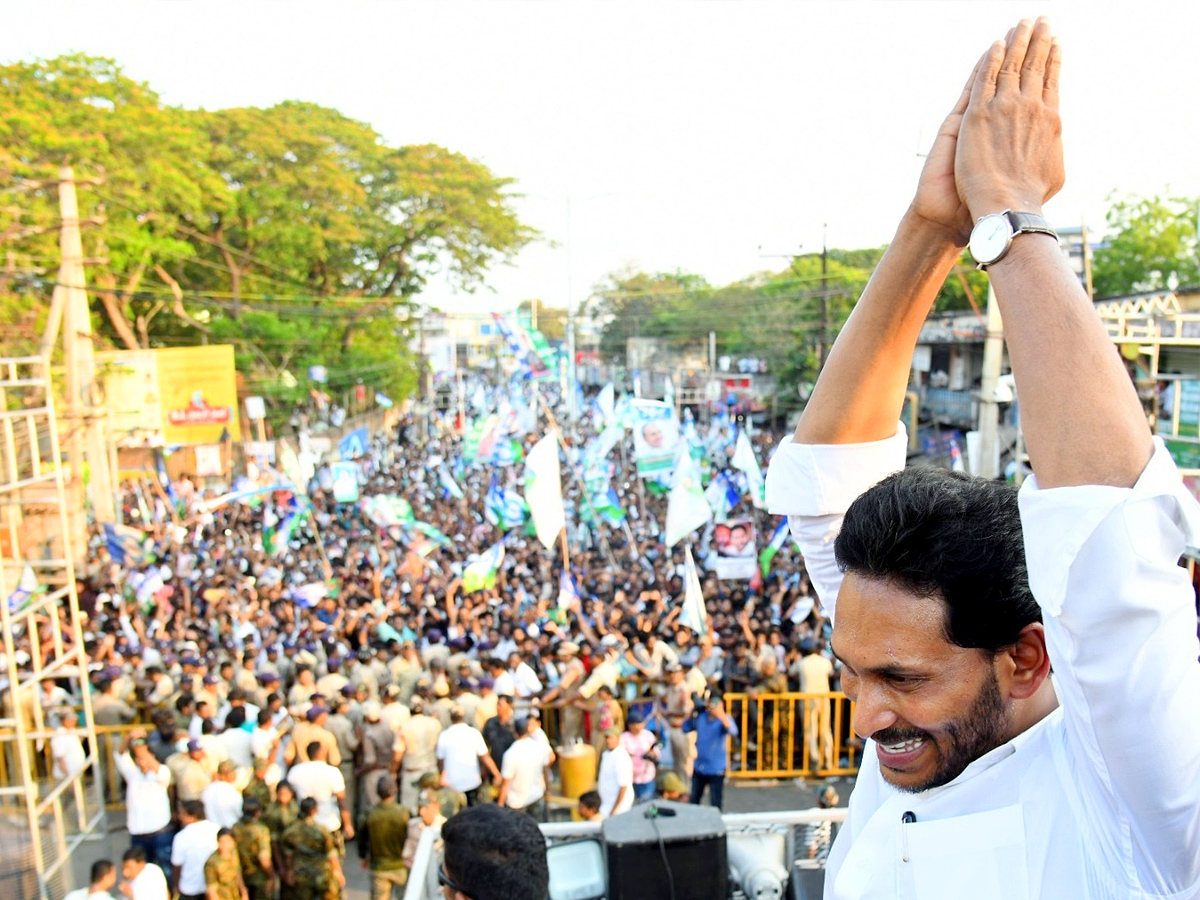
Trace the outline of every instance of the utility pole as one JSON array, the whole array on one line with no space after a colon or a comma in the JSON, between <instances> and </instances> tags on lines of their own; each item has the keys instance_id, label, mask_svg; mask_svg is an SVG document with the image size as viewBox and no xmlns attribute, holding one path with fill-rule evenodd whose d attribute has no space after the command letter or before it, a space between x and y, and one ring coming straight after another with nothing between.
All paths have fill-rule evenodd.
<instances>
[{"instance_id":1,"label":"utility pole","mask_svg":"<svg viewBox=\"0 0 1200 900\"><path fill-rule=\"evenodd\" d=\"M70 472L69 489L76 542L72 543L81 553L86 549L84 468L88 468L93 516L97 523L115 522L115 508L109 456L102 424L106 417L95 403L98 395L90 314L86 288L76 186L72 166L62 166L59 178L60 232L60 266L43 344L43 352L49 353L57 339L58 317L62 317L66 387L66 411ZM82 541L77 530L83 527Z\"/></svg>"},{"instance_id":2,"label":"utility pole","mask_svg":"<svg viewBox=\"0 0 1200 900\"><path fill-rule=\"evenodd\" d=\"M828 305L827 282L828 261L827 238L827 223L823 223L821 261L821 290L819 302L820 320L820 335L818 351L818 372L822 371L826 355L828 340Z\"/></svg>"},{"instance_id":3,"label":"utility pole","mask_svg":"<svg viewBox=\"0 0 1200 900\"><path fill-rule=\"evenodd\" d=\"M993 480L999 476L998 464L999 456L999 408L996 399L996 393L1003 353L1003 325L994 291L989 281L987 311L987 324L979 405L980 459L973 461L974 474Z\"/></svg>"}]
</instances>

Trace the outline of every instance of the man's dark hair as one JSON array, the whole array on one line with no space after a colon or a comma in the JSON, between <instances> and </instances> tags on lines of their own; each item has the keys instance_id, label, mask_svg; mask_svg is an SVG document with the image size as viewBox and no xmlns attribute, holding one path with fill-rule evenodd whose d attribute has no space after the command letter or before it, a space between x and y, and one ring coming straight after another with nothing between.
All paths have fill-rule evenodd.
<instances>
[{"instance_id":1,"label":"man's dark hair","mask_svg":"<svg viewBox=\"0 0 1200 900\"><path fill-rule=\"evenodd\" d=\"M524 900L548 896L548 869L545 842L535 821L526 814L504 807L489 804L467 808L449 819L442 828L444 843L444 862L447 873L475 900Z\"/></svg>"},{"instance_id":2,"label":"man's dark hair","mask_svg":"<svg viewBox=\"0 0 1200 900\"><path fill-rule=\"evenodd\" d=\"M143 846L133 845L123 852L122 861L131 861L144 864L148 862L147 854Z\"/></svg>"},{"instance_id":3,"label":"man's dark hair","mask_svg":"<svg viewBox=\"0 0 1200 900\"><path fill-rule=\"evenodd\" d=\"M245 707L232 707L227 714L225 726L227 730L239 728L246 722L246 712Z\"/></svg>"},{"instance_id":4,"label":"man's dark hair","mask_svg":"<svg viewBox=\"0 0 1200 900\"><path fill-rule=\"evenodd\" d=\"M916 595L941 598L946 605L945 636L952 644L994 652L1015 642L1023 627L1043 619L1029 586L1016 490L1007 484L931 467L916 467L896 472L858 497L848 509L834 547L840 569L863 576L890 580Z\"/></svg>"},{"instance_id":5,"label":"man's dark hair","mask_svg":"<svg viewBox=\"0 0 1200 900\"><path fill-rule=\"evenodd\" d=\"M115 869L115 865L111 860L105 859L99 859L92 863L90 871L90 884L94 885L107 877L109 873Z\"/></svg>"},{"instance_id":6,"label":"man's dark hair","mask_svg":"<svg viewBox=\"0 0 1200 900\"><path fill-rule=\"evenodd\" d=\"M305 750L307 756L309 760L315 760L322 749L323 746L320 741L311 741L306 745Z\"/></svg>"},{"instance_id":7,"label":"man's dark hair","mask_svg":"<svg viewBox=\"0 0 1200 900\"><path fill-rule=\"evenodd\" d=\"M580 806L593 810L599 810L601 806L601 799L599 793L594 791L588 791L580 795L578 802Z\"/></svg>"},{"instance_id":8,"label":"man's dark hair","mask_svg":"<svg viewBox=\"0 0 1200 900\"><path fill-rule=\"evenodd\" d=\"M198 820L205 820L205 808L202 801L195 799L184 800L180 804L180 810L190 818Z\"/></svg>"},{"instance_id":9,"label":"man's dark hair","mask_svg":"<svg viewBox=\"0 0 1200 900\"><path fill-rule=\"evenodd\" d=\"M314 814L318 804L315 798L307 797L300 802L299 809L299 813L302 818L307 818Z\"/></svg>"}]
</instances>

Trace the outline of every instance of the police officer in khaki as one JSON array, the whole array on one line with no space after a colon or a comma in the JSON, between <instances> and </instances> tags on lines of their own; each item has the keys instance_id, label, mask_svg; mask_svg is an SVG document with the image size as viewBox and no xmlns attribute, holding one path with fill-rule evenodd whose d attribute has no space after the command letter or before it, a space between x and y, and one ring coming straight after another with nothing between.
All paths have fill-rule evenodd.
<instances>
[{"instance_id":1,"label":"police officer in khaki","mask_svg":"<svg viewBox=\"0 0 1200 900\"><path fill-rule=\"evenodd\" d=\"M367 813L364 830L365 836L360 845L365 851L362 861L363 868L369 867L371 872L371 900L391 900L395 893L403 894L408 876L408 868L402 857L411 816L408 810L396 802L397 783L390 774L381 775L377 788L380 802Z\"/></svg>"}]
</instances>

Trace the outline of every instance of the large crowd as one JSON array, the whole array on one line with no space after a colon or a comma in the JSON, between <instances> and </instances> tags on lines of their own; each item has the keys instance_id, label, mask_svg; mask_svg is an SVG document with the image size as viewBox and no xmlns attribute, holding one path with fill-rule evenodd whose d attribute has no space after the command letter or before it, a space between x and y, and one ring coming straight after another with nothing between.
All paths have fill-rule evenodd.
<instances>
[{"instance_id":1,"label":"large crowd","mask_svg":"<svg viewBox=\"0 0 1200 900\"><path fill-rule=\"evenodd\" d=\"M371 871L377 898L404 883L422 831L469 805L496 803L545 818L556 759L594 752L595 785L578 801L578 815L608 817L655 796L721 805L729 737L740 729L724 693L828 692L837 679L820 606L813 602L798 551L786 545L750 579L721 580L713 569L721 523L710 523L674 547L664 546L665 484L638 476L632 441L624 436L604 461L619 515L602 520L590 503L580 460L604 424L587 415L562 433L562 475L571 597L565 597L561 547L547 550L525 526L487 515L488 496L498 482L520 493L520 458L540 434L515 434L518 461L508 466L468 463L459 433L437 416L422 423L408 416L373 437L356 463L358 502L336 502L329 467L319 466L303 489L243 492L227 501L188 478L128 485L121 515L143 534L136 552L96 532L90 550L93 565L78 587L91 665L91 702L97 726L140 724L111 749L124 783L130 847L122 862L121 891L132 900L161 900L171 888L186 898L272 898L282 883L302 897L336 897L348 844ZM727 476L733 502L719 518L751 519L762 544L777 528L730 462L743 421L726 413L690 427L710 476ZM786 745L799 755L805 734L814 765L833 766L827 703L806 721L769 723L796 735ZM367 513L373 497L403 497L434 541L412 541L413 530L388 526ZM682 625L686 546L699 562L707 621ZM505 554L491 586L466 590L466 567L503 539ZM779 435L754 433L750 443L764 467ZM740 745L778 765L784 742ZM263 471L258 483L272 485L277 473Z\"/></svg>"}]
</instances>

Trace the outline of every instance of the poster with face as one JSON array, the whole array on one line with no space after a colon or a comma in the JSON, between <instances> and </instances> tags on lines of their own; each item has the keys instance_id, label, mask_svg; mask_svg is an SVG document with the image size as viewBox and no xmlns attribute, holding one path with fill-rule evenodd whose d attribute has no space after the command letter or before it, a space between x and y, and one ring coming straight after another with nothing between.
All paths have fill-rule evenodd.
<instances>
[{"instance_id":1,"label":"poster with face","mask_svg":"<svg viewBox=\"0 0 1200 900\"><path fill-rule=\"evenodd\" d=\"M758 567L755 526L752 519L732 519L714 526L713 540L717 555L715 568L719 578L725 580L751 579Z\"/></svg>"},{"instance_id":2,"label":"poster with face","mask_svg":"<svg viewBox=\"0 0 1200 900\"><path fill-rule=\"evenodd\" d=\"M359 468L356 463L346 462L335 462L330 467L332 478L332 488L334 493L335 501L339 503L355 503L359 498Z\"/></svg>"},{"instance_id":3,"label":"poster with face","mask_svg":"<svg viewBox=\"0 0 1200 900\"><path fill-rule=\"evenodd\" d=\"M671 405L662 401L636 399L630 405L635 455L639 477L652 477L669 475L674 466L674 461L680 438L679 428Z\"/></svg>"}]
</instances>

